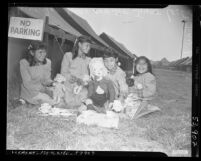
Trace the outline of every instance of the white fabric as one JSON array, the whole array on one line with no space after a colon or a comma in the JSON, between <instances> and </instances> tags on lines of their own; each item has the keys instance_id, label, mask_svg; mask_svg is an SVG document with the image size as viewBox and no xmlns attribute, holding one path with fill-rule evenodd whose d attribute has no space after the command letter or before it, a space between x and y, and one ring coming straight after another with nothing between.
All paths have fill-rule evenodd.
<instances>
[{"instance_id":1,"label":"white fabric","mask_svg":"<svg viewBox=\"0 0 201 161\"><path fill-rule=\"evenodd\" d=\"M58 73L54 79L54 81L61 83L61 82L65 82L66 80L66 79L63 75L59 74Z\"/></svg>"},{"instance_id":2,"label":"white fabric","mask_svg":"<svg viewBox=\"0 0 201 161\"><path fill-rule=\"evenodd\" d=\"M26 104L25 100L21 99L18 100L23 104Z\"/></svg>"},{"instance_id":3,"label":"white fabric","mask_svg":"<svg viewBox=\"0 0 201 161\"><path fill-rule=\"evenodd\" d=\"M136 112L140 106L141 101L139 101L139 97L135 94L131 93L133 94L129 94L127 98L125 100L124 107L126 110L126 114L132 119L134 116Z\"/></svg>"},{"instance_id":4,"label":"white fabric","mask_svg":"<svg viewBox=\"0 0 201 161\"><path fill-rule=\"evenodd\" d=\"M124 107L121 102L120 100L114 100L112 109L116 111L117 112L119 112L123 110L124 108Z\"/></svg>"},{"instance_id":5,"label":"white fabric","mask_svg":"<svg viewBox=\"0 0 201 161\"><path fill-rule=\"evenodd\" d=\"M53 107L47 103L45 103L40 106L42 107L39 107L39 111L43 114L49 115L60 116L69 116L74 115L73 113L66 109L59 108Z\"/></svg>"},{"instance_id":6,"label":"white fabric","mask_svg":"<svg viewBox=\"0 0 201 161\"><path fill-rule=\"evenodd\" d=\"M83 123L87 125L96 125L101 127L112 128L118 128L119 121L119 117L118 114L115 113L111 111L107 111L107 113L106 114L98 113L94 111L90 110L86 110L88 111L83 111L77 118L77 123L79 124Z\"/></svg>"},{"instance_id":7,"label":"white fabric","mask_svg":"<svg viewBox=\"0 0 201 161\"><path fill-rule=\"evenodd\" d=\"M139 97L135 94L129 94L127 98L125 100L123 105L120 100L114 100L112 109L117 112L123 111L126 107L127 110L128 108L130 109L132 108L134 113L135 111L136 113L138 106L139 108Z\"/></svg>"},{"instance_id":8,"label":"white fabric","mask_svg":"<svg viewBox=\"0 0 201 161\"><path fill-rule=\"evenodd\" d=\"M96 93L100 94L104 94L104 91L99 85L96 90Z\"/></svg>"}]
</instances>

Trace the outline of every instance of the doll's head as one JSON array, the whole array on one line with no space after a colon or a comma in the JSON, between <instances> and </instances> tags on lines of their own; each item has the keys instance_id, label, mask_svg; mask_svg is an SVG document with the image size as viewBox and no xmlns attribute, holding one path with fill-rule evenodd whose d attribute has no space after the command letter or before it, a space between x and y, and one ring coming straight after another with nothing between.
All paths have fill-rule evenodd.
<instances>
[{"instance_id":1,"label":"doll's head","mask_svg":"<svg viewBox=\"0 0 201 161\"><path fill-rule=\"evenodd\" d=\"M58 73L54 79L55 82L62 83L66 81L66 79L63 75L59 74Z\"/></svg>"},{"instance_id":2,"label":"doll's head","mask_svg":"<svg viewBox=\"0 0 201 161\"><path fill-rule=\"evenodd\" d=\"M103 62L103 59L101 58L94 58L90 61L89 66L90 72L90 76L91 76L93 80L100 80L107 75L108 72Z\"/></svg>"}]
</instances>

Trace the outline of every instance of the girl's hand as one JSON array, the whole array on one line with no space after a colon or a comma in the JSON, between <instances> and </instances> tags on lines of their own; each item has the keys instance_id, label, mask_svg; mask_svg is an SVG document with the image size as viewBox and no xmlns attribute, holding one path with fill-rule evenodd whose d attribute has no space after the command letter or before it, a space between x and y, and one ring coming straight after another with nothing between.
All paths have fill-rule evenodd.
<instances>
[{"instance_id":1,"label":"girl's hand","mask_svg":"<svg viewBox=\"0 0 201 161\"><path fill-rule=\"evenodd\" d=\"M53 86L55 87L56 86L56 82L53 82L52 85Z\"/></svg>"},{"instance_id":2,"label":"girl's hand","mask_svg":"<svg viewBox=\"0 0 201 161\"><path fill-rule=\"evenodd\" d=\"M84 75L83 79L82 79L84 87L85 86L86 86L90 80L90 76L88 75Z\"/></svg>"},{"instance_id":3,"label":"girl's hand","mask_svg":"<svg viewBox=\"0 0 201 161\"><path fill-rule=\"evenodd\" d=\"M136 85L137 89L143 89L143 85L139 83L137 84Z\"/></svg>"},{"instance_id":4,"label":"girl's hand","mask_svg":"<svg viewBox=\"0 0 201 161\"><path fill-rule=\"evenodd\" d=\"M143 85L142 84L135 81L134 84L136 89L143 89Z\"/></svg>"},{"instance_id":5,"label":"girl's hand","mask_svg":"<svg viewBox=\"0 0 201 161\"><path fill-rule=\"evenodd\" d=\"M90 99L86 99L85 103L86 105L93 104L93 101Z\"/></svg>"},{"instance_id":6,"label":"girl's hand","mask_svg":"<svg viewBox=\"0 0 201 161\"><path fill-rule=\"evenodd\" d=\"M90 76L88 75L84 75L83 79L81 79L85 82L91 81L90 80Z\"/></svg>"}]
</instances>

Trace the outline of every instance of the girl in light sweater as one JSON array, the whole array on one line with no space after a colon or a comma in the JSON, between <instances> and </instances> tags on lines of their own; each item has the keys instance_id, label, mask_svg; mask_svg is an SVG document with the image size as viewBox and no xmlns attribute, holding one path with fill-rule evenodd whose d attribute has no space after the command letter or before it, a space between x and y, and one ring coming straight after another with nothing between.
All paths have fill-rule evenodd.
<instances>
[{"instance_id":1,"label":"girl in light sweater","mask_svg":"<svg viewBox=\"0 0 201 161\"><path fill-rule=\"evenodd\" d=\"M149 101L153 99L156 94L156 79L153 73L152 72L152 67L149 59L144 56L141 56L136 59L134 69L134 74L132 77L134 80L134 88L133 86L134 91L132 92L136 93L139 98L140 102L140 106L135 114L135 118L139 117L141 112L144 111L148 110L149 107L151 107L151 105L149 105Z\"/></svg>"},{"instance_id":2,"label":"girl in light sweater","mask_svg":"<svg viewBox=\"0 0 201 161\"><path fill-rule=\"evenodd\" d=\"M22 80L20 98L31 104L35 104L49 103L50 105L54 105L58 102L52 98L52 92L51 88L48 87L54 82L51 78L51 60L46 57L47 55L47 49L46 44L43 43L38 41L33 41L29 46L27 55L22 59L20 61L20 72Z\"/></svg>"}]
</instances>

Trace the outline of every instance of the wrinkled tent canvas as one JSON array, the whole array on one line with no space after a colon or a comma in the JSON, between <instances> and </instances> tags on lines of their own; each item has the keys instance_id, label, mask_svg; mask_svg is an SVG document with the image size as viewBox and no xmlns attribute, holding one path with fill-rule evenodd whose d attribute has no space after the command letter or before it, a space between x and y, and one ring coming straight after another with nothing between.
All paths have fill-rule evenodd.
<instances>
[{"instance_id":1,"label":"wrinkled tent canvas","mask_svg":"<svg viewBox=\"0 0 201 161\"><path fill-rule=\"evenodd\" d=\"M123 55L128 56L131 58L135 58L136 56L136 55L132 53L127 49L126 48L124 45L118 42L110 36L108 34L104 33L103 32L100 36L103 40L112 46L112 48L113 48L119 52Z\"/></svg>"}]
</instances>

